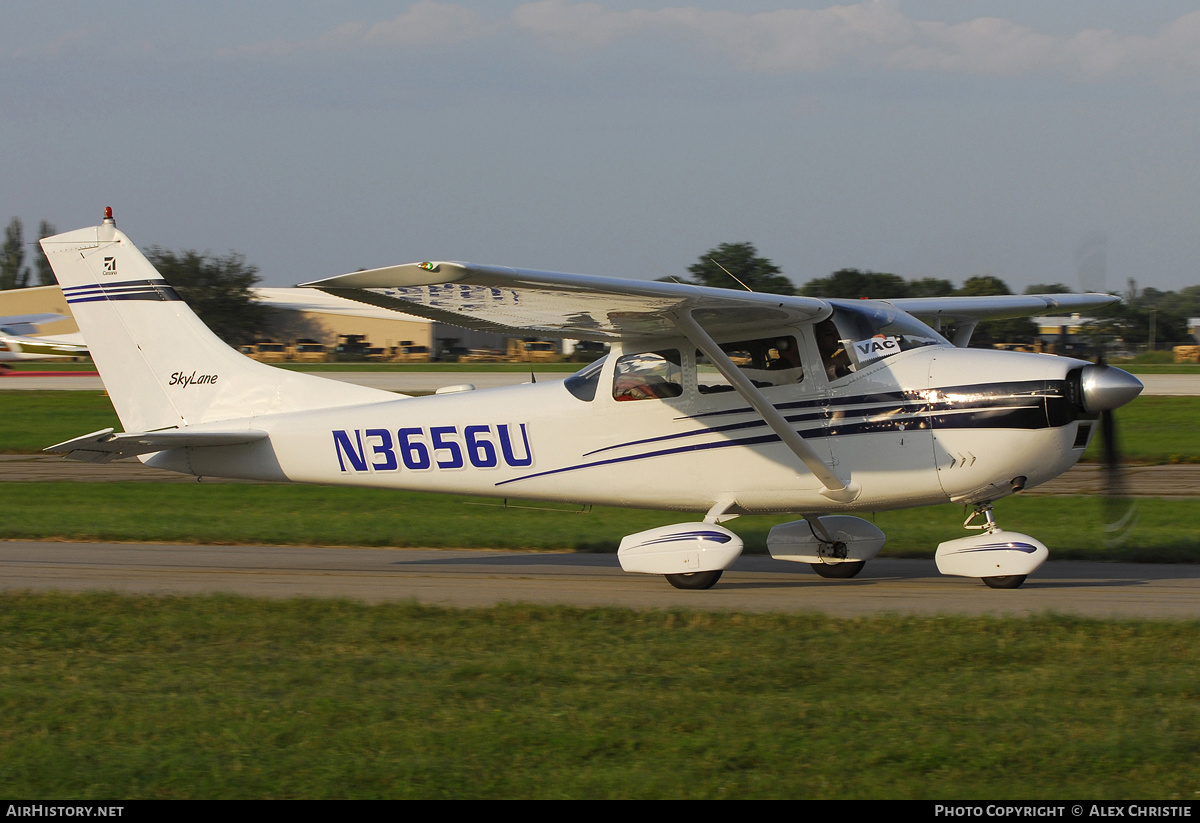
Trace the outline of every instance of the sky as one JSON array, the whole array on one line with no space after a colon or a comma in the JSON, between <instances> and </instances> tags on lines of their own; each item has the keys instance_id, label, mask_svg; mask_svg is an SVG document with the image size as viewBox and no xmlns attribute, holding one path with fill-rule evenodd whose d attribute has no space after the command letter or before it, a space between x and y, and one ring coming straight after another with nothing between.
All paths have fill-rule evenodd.
<instances>
[{"instance_id":1,"label":"sky","mask_svg":"<svg viewBox=\"0 0 1200 823\"><path fill-rule=\"evenodd\" d=\"M140 246L242 253L269 286L284 286L365 268L433 259L646 279L676 275L720 243L751 242L798 284L846 267L952 280L992 273L1018 292L1034 282L1123 291L1128 279L1166 291L1200 282L1200 10L1189 2L902 0L845 4L762 2L468 2L72 2L5 2L0 37L0 221L21 217L30 241L43 218L63 231L95 224L110 205L121 228Z\"/></svg>"}]
</instances>

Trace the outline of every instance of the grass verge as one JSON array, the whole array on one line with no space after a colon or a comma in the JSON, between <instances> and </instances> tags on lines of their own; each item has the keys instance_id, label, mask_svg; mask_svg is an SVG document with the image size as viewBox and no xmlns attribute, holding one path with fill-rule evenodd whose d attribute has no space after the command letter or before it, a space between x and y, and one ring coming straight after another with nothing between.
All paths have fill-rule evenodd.
<instances>
[{"instance_id":1,"label":"grass verge","mask_svg":"<svg viewBox=\"0 0 1200 823\"><path fill-rule=\"evenodd\" d=\"M894 617L841 620L811 615L745 615L507 606L465 612L403 603L371 606L333 600L261 601L228 597L158 598L109 595L9 594L0 596L0 712L0 783L10 796L34 798L742 798L746 797L967 799L1142 798L1195 800L1200 784L1200 624L1135 621L1105 622L1050 616L1022 619Z\"/></svg>"},{"instance_id":2,"label":"grass verge","mask_svg":"<svg viewBox=\"0 0 1200 823\"><path fill-rule=\"evenodd\" d=\"M1200 463L1200 428L1195 424L1200 418L1200 397L1172 397L1153 396L1140 397L1114 414L1120 452L1124 462L1147 464L1188 463ZM1084 457L1084 461L1097 462L1102 461L1102 440L1097 432Z\"/></svg>"},{"instance_id":3,"label":"grass verge","mask_svg":"<svg viewBox=\"0 0 1200 823\"><path fill-rule=\"evenodd\" d=\"M0 539L41 539L228 544L544 549L612 552L625 534L689 518L677 512L603 508L553 511L499 507L500 501L399 491L283 485L99 483L6 483L7 504L0 518ZM1200 563L1200 500L1137 500L1138 526L1121 545L1104 549L1105 510L1099 498L1017 497L1000 501L995 511L1003 528L1030 533L1048 545L1055 559L1077 559ZM884 555L929 558L940 542L968 534L960 528L965 515L961 506L948 505L867 515L889 536ZM745 539L747 552L764 552L769 528L795 515L743 517L726 524Z\"/></svg>"},{"instance_id":4,"label":"grass verge","mask_svg":"<svg viewBox=\"0 0 1200 823\"><path fill-rule=\"evenodd\" d=\"M106 393L98 391L0 391L0 454L28 454L41 452L46 447L107 427L122 431L121 425Z\"/></svg>"}]
</instances>

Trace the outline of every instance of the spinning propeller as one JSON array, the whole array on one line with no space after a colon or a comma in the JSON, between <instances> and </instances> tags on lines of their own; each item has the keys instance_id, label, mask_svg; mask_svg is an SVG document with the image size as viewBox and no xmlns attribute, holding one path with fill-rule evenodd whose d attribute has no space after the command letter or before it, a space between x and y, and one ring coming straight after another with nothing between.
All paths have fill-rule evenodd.
<instances>
[{"instance_id":1,"label":"spinning propeller","mask_svg":"<svg viewBox=\"0 0 1200 823\"><path fill-rule=\"evenodd\" d=\"M1119 545L1127 538L1136 524L1136 504L1128 496L1118 446L1117 429L1114 410L1136 398L1144 385L1128 372L1106 365L1102 349L1095 364L1084 367L1081 376L1082 403L1088 412L1099 413L1103 455L1105 523L1104 528L1106 547L1110 548Z\"/></svg>"}]
</instances>

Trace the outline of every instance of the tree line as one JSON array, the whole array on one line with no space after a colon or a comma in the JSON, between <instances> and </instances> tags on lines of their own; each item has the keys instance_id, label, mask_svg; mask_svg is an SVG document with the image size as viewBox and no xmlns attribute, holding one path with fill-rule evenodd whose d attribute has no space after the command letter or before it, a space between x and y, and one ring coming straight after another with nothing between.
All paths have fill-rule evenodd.
<instances>
[{"instance_id":1,"label":"tree line","mask_svg":"<svg viewBox=\"0 0 1200 823\"><path fill-rule=\"evenodd\" d=\"M796 286L772 261L760 255L752 243L723 243L707 252L687 270L691 278L660 278L719 288L747 288L755 292L848 299L1004 295L1013 293L1004 281L992 275L975 275L956 286L949 280L929 277L909 280L895 274L846 268ZM152 246L144 254L213 332L232 345L242 345L270 333L274 312L254 301L253 288L259 283L258 269L235 252L220 256L190 250L174 251ZM1187 330L1187 318L1200 316L1200 285L1187 287L1178 292L1139 287L1130 279L1122 303L1093 311L1096 334L1123 340L1127 347L1164 346L1193 341ZM44 253L37 245L31 268L27 264L22 220L15 216L7 226L0 256L0 289L22 288L31 285L52 285L57 283ZM1027 318L982 322L972 338L973 345L990 346L993 342L1032 343L1039 331ZM1071 289L1060 283L1038 283L1025 288L1024 294L1071 293ZM38 239L55 234L55 227L44 219L38 226Z\"/></svg>"},{"instance_id":2,"label":"tree line","mask_svg":"<svg viewBox=\"0 0 1200 823\"><path fill-rule=\"evenodd\" d=\"M35 285L39 286L54 285L56 281L46 256L39 246L34 257L33 270L26 266L26 246L23 236L23 223L19 217L13 217L6 228L4 242L0 250L0 289L7 290ZM45 219L38 224L39 239L56 234L56 228ZM33 272L36 272L36 280L31 280Z\"/></svg>"},{"instance_id":3,"label":"tree line","mask_svg":"<svg viewBox=\"0 0 1200 823\"><path fill-rule=\"evenodd\" d=\"M990 274L968 277L960 287L940 277L907 280L895 274L846 268L796 287L771 260L760 256L752 243L732 243L712 248L687 270L692 277L683 281L698 285L738 289L739 283L753 291L777 294L850 299L890 299L924 297L1009 295L1014 293L1003 280ZM1088 312L1095 321L1092 333L1108 339L1120 338L1127 347L1158 347L1195 342L1188 332L1187 319L1200 316L1200 285L1186 287L1178 292L1138 287L1136 281L1130 280L1119 304ZM1027 318L982 322L972 338L972 345L989 346L994 342L1031 344L1039 334L1036 326ZM1026 288L1023 294L1047 294L1072 293L1072 289L1060 283L1036 283Z\"/></svg>"}]
</instances>

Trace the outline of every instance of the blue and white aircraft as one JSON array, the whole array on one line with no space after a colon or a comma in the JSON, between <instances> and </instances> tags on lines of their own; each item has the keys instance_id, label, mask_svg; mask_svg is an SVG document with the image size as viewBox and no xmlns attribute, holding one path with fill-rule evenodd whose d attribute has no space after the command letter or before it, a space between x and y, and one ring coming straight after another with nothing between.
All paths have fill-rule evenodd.
<instances>
[{"instance_id":1,"label":"blue and white aircraft","mask_svg":"<svg viewBox=\"0 0 1200 823\"><path fill-rule=\"evenodd\" d=\"M774 558L809 563L823 577L850 578L881 550L885 535L857 513L957 502L973 508L979 533L940 544L936 559L942 573L980 578L994 588L1016 587L1047 558L1047 548L1031 536L1001 530L991 512L994 501L1059 476L1081 457L1101 415L1132 400L1143 388L1136 378L1116 368L1053 356L963 348L979 319L1092 308L1117 300L1107 294L842 301L447 262L424 262L358 272L307 284L328 293L473 329L607 342L611 354L562 381L480 390L461 385L428 397L407 397L275 368L244 358L210 333L107 213L101 224L41 240L126 432L98 431L48 448L73 459L102 462L135 455L148 465L194 475L389 488L694 512L692 520L626 536L617 555L625 571L663 575L677 588L708 589L742 551L742 540L722 523L740 515L787 512L804 518L773 528L767 545ZM916 317L956 324L953 343Z\"/></svg>"}]
</instances>

